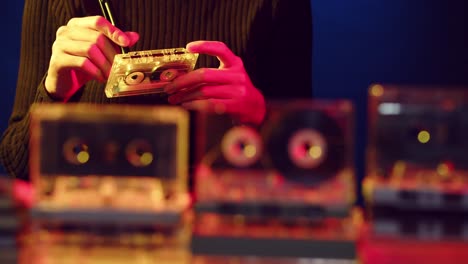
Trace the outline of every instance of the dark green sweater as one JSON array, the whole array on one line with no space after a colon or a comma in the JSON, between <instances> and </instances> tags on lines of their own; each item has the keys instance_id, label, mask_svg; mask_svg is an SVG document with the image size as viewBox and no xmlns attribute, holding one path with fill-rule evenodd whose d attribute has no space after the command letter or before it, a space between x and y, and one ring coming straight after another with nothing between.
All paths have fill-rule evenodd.
<instances>
[{"instance_id":1,"label":"dark green sweater","mask_svg":"<svg viewBox=\"0 0 468 264\"><path fill-rule=\"evenodd\" d=\"M140 41L130 50L141 50L182 47L193 40L215 40L224 42L239 56L243 59L245 67L255 86L268 98L312 97L311 84L312 24L310 6L310 0L114 0L111 5L121 29L135 31L140 34ZM20 65L15 101L8 127L3 136L0 147L0 160L10 174L15 177L28 179L29 108L33 102L54 102L45 91L44 80L51 54L51 47L55 39L56 30L74 16L100 15L98 0L25 0ZM154 95L106 99L102 84L92 81L72 98L72 102L143 104L166 104L166 98ZM201 56L197 67L217 67L219 63L216 58Z\"/></svg>"}]
</instances>

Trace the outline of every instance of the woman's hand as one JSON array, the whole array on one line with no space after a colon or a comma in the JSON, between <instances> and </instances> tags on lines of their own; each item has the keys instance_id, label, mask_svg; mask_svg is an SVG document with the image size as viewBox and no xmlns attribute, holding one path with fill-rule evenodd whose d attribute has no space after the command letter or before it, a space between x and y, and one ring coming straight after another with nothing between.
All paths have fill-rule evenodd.
<instances>
[{"instance_id":1,"label":"woman's hand","mask_svg":"<svg viewBox=\"0 0 468 264\"><path fill-rule=\"evenodd\" d=\"M0 177L0 196L7 197L12 200L13 204L11 205L20 208L31 208L33 204L34 195L33 194L33 190L30 182L25 181L17 179L12 179Z\"/></svg>"},{"instance_id":2,"label":"woman's hand","mask_svg":"<svg viewBox=\"0 0 468 264\"><path fill-rule=\"evenodd\" d=\"M219 69L205 68L198 69L178 77L170 84L166 86L165 91L170 95L168 100L172 104L179 104L188 109L220 112L229 114L235 118L240 122L258 124L262 122L265 114L265 101L263 95L253 85L244 67L241 59L237 56L222 42L210 41L198 41L187 44L187 50L194 53L206 54L217 57L220 61L220 65Z\"/></svg>"},{"instance_id":3,"label":"woman's hand","mask_svg":"<svg viewBox=\"0 0 468 264\"><path fill-rule=\"evenodd\" d=\"M54 97L60 100L66 101L82 87L87 82L93 79L103 82L108 78L115 54L118 53L118 47L121 46L125 47L134 45L138 41L139 37L137 33L133 32L124 32L114 26L104 18L100 16L92 16L94 17L72 18L66 25L59 28L56 33L57 37L52 47L52 53L49 65L48 73L45 82L46 90Z\"/></svg>"}]
</instances>

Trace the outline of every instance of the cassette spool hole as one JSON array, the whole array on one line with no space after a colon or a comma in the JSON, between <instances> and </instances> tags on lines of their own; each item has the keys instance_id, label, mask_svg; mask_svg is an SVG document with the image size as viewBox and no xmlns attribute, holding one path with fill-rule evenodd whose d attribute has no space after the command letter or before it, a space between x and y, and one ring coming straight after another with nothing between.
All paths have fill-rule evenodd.
<instances>
[{"instance_id":1,"label":"cassette spool hole","mask_svg":"<svg viewBox=\"0 0 468 264\"><path fill-rule=\"evenodd\" d=\"M222 152L227 161L236 166L241 167L247 167L257 162L261 154L262 150L262 140L256 131L251 128L247 127L234 127L226 133L222 141L221 148L222 146Z\"/></svg>"},{"instance_id":2,"label":"cassette spool hole","mask_svg":"<svg viewBox=\"0 0 468 264\"><path fill-rule=\"evenodd\" d=\"M431 138L431 133L426 130L422 130L418 133L417 137L418 141L422 144L425 144L429 142Z\"/></svg>"},{"instance_id":3,"label":"cassette spool hole","mask_svg":"<svg viewBox=\"0 0 468 264\"><path fill-rule=\"evenodd\" d=\"M288 147L290 159L299 167L309 169L317 167L325 159L326 153L326 149L327 145L325 140L322 135L318 132L314 130L310 129L305 129L299 131L292 135L289 141Z\"/></svg>"},{"instance_id":4,"label":"cassette spool hole","mask_svg":"<svg viewBox=\"0 0 468 264\"><path fill-rule=\"evenodd\" d=\"M127 159L133 166L138 167L146 167L152 164L154 160L154 157L152 149L150 144L146 141L141 139L137 139L130 142L127 147L126 151L126 155Z\"/></svg>"},{"instance_id":5,"label":"cassette spool hole","mask_svg":"<svg viewBox=\"0 0 468 264\"><path fill-rule=\"evenodd\" d=\"M145 78L145 74L142 72L141 72L135 71L137 72L132 72L128 74L125 78L125 82L129 85L133 85L142 83Z\"/></svg>"},{"instance_id":6,"label":"cassette spool hole","mask_svg":"<svg viewBox=\"0 0 468 264\"><path fill-rule=\"evenodd\" d=\"M72 164L79 165L86 164L90 159L90 149L88 144L83 140L76 138L71 138L65 142L63 149L63 153L65 158L68 162Z\"/></svg>"},{"instance_id":7,"label":"cassette spool hole","mask_svg":"<svg viewBox=\"0 0 468 264\"><path fill-rule=\"evenodd\" d=\"M161 81L170 81L174 80L177 76L178 75L178 71L175 69L167 69L169 70L165 70L161 73L160 78Z\"/></svg>"},{"instance_id":8,"label":"cassette spool hole","mask_svg":"<svg viewBox=\"0 0 468 264\"><path fill-rule=\"evenodd\" d=\"M237 142L237 143L235 146L235 150L236 152L241 154L248 158L253 158L255 155L257 151L255 146L246 142Z\"/></svg>"}]
</instances>

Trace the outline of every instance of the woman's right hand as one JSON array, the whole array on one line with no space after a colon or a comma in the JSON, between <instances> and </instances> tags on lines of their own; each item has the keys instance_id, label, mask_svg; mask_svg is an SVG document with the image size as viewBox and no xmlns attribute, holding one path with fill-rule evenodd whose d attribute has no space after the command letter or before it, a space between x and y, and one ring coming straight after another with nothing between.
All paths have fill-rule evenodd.
<instances>
[{"instance_id":1,"label":"woman's right hand","mask_svg":"<svg viewBox=\"0 0 468 264\"><path fill-rule=\"evenodd\" d=\"M107 20L100 16L95 16L91 17L73 18L66 25L59 28L56 34L56 39L52 47L52 53L49 65L48 72L45 82L45 88L51 96L59 100L66 101L76 93L84 84L93 79L103 82L107 81L115 55L120 51L119 46L126 47L134 45L139 40L139 35L135 32L124 32L114 26Z\"/></svg>"}]
</instances>

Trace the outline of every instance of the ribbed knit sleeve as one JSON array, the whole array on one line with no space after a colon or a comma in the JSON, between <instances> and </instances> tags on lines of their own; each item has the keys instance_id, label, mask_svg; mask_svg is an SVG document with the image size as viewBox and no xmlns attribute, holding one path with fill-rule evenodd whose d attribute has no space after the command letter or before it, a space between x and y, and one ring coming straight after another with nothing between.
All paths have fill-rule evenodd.
<instances>
[{"instance_id":1,"label":"ribbed knit sleeve","mask_svg":"<svg viewBox=\"0 0 468 264\"><path fill-rule=\"evenodd\" d=\"M144 50L183 47L191 41L204 40L214 40L226 43L229 48L243 60L246 70L255 86L268 98L311 97L312 24L310 6L310 0L112 0L114 15L121 29L135 31L140 34L140 39L131 50ZM20 65L14 106L7 130L4 132L0 146L0 161L12 176L27 179L28 175L29 109L33 103L53 102L45 90L44 82L57 29L68 22L72 17L101 15L97 0L25 0L23 19ZM167 103L167 97L159 95L149 95L106 99L103 89L105 84L92 81L86 84L70 101L87 103L162 104ZM218 67L219 63L215 57L201 55L196 67Z\"/></svg>"},{"instance_id":2,"label":"ribbed knit sleeve","mask_svg":"<svg viewBox=\"0 0 468 264\"><path fill-rule=\"evenodd\" d=\"M65 20L66 13L62 1L47 1L25 0L22 30L22 41L20 55L20 65L18 75L16 94L12 114L9 121L9 125L3 136L0 146L0 160L10 174L15 177L22 178L27 178L28 174L29 112L30 105L34 102L51 102L52 100L48 95L43 84L44 75L47 70L47 63L50 57L51 49L50 45L55 37L55 32L61 20Z\"/></svg>"}]
</instances>

